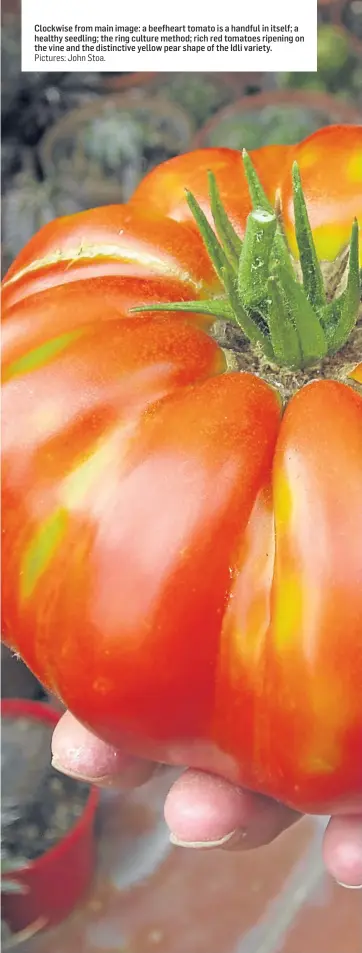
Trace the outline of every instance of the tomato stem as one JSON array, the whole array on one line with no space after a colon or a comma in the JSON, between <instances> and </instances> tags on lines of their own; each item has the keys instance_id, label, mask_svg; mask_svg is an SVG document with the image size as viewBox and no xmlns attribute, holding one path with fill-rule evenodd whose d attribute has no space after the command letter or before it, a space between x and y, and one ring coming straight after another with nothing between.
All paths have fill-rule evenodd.
<instances>
[{"instance_id":1,"label":"tomato stem","mask_svg":"<svg viewBox=\"0 0 362 953\"><path fill-rule=\"evenodd\" d=\"M351 237L346 288L340 297L327 303L322 271L316 251L298 167L294 162L292 169L293 197L296 238L299 252L302 281L298 280L291 255L278 217L266 195L250 158L244 149L243 162L253 208L248 216L243 242L239 237L222 204L216 180L212 172L208 173L210 204L215 232L192 192L186 192L186 199L222 287L220 296L207 300L148 305L132 311L179 311L208 315L238 324L252 345L262 349L266 358L274 363L296 369L303 369L320 361L329 353L334 353L344 346L358 319L360 300L360 281L358 251L358 224L354 221Z\"/></svg>"},{"instance_id":2,"label":"tomato stem","mask_svg":"<svg viewBox=\"0 0 362 953\"><path fill-rule=\"evenodd\" d=\"M266 195L255 170L249 155L244 148L242 155L245 174L246 177L253 209L260 208L272 213L276 212ZM278 220L275 235L274 248L275 256L280 260L284 261L286 268L290 269L289 270L292 277L294 273L292 261L288 248L280 223Z\"/></svg>"},{"instance_id":3,"label":"tomato stem","mask_svg":"<svg viewBox=\"0 0 362 953\"><path fill-rule=\"evenodd\" d=\"M253 313L244 307L242 301L238 292L236 282L228 274L225 270L222 275L224 286L232 308L236 317L237 322L244 333L251 343L261 345L265 355L272 360L274 356L272 346L269 337L268 327L260 314Z\"/></svg>"},{"instance_id":4,"label":"tomato stem","mask_svg":"<svg viewBox=\"0 0 362 953\"><path fill-rule=\"evenodd\" d=\"M238 270L238 294L245 308L250 309L259 307L266 297L267 282L270 272L270 256L274 242L277 222L274 212L259 208L255 208L248 217L245 236L239 259Z\"/></svg>"}]
</instances>

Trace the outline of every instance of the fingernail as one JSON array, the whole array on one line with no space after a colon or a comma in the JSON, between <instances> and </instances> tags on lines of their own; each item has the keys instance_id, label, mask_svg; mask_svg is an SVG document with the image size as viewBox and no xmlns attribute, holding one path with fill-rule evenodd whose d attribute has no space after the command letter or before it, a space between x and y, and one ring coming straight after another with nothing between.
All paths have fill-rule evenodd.
<instances>
[{"instance_id":1,"label":"fingernail","mask_svg":"<svg viewBox=\"0 0 362 953\"><path fill-rule=\"evenodd\" d=\"M53 757L51 763L52 767L59 772L66 776L79 782L91 784L103 785L107 786L111 784L113 780L112 778L91 778L73 771L69 768L62 765L57 759Z\"/></svg>"},{"instance_id":2,"label":"fingernail","mask_svg":"<svg viewBox=\"0 0 362 953\"><path fill-rule=\"evenodd\" d=\"M186 848L199 849L213 849L221 847L228 843L233 838L236 832L235 830L216 840L198 841L184 841L179 839L172 831L170 835L170 840L173 845Z\"/></svg>"},{"instance_id":3,"label":"fingernail","mask_svg":"<svg viewBox=\"0 0 362 953\"><path fill-rule=\"evenodd\" d=\"M132 763L126 765L120 773L116 773L92 776L73 770L71 766L65 766L58 760L56 756L53 756L51 763L54 769L76 781L98 786L105 789L131 790L141 786L149 780L153 775L148 763L144 762L143 771L139 764L132 759Z\"/></svg>"},{"instance_id":4,"label":"fingernail","mask_svg":"<svg viewBox=\"0 0 362 953\"><path fill-rule=\"evenodd\" d=\"M358 890L362 889L362 884L355 885L347 884L344 883L339 881L336 881L338 885L346 889L354 890Z\"/></svg>"}]
</instances>

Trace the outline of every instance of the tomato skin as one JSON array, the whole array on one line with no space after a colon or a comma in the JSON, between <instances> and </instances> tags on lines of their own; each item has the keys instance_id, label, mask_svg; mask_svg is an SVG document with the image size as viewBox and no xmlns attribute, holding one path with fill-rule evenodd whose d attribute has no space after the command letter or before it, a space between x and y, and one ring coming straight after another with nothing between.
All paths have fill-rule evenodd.
<instances>
[{"instance_id":1,"label":"tomato skin","mask_svg":"<svg viewBox=\"0 0 362 953\"><path fill-rule=\"evenodd\" d=\"M122 279L163 279L164 295L168 292L167 281L180 282L179 294L185 289L191 297L206 297L221 288L200 237L196 231L176 224L171 220L125 205L98 208L56 219L46 225L30 240L9 269L4 282L2 296L4 310L31 294L68 283L73 284L79 281L101 279L106 288L111 278Z\"/></svg>"},{"instance_id":2,"label":"tomato skin","mask_svg":"<svg viewBox=\"0 0 362 953\"><path fill-rule=\"evenodd\" d=\"M59 519L59 542L48 570L20 610L19 625L24 611L29 625L38 631L34 668L43 668L76 715L85 720L90 709L100 731L111 741L116 742L123 724L132 744L170 743L170 724L173 743L205 739L210 723L220 618L229 585L229 560L235 544L235 535L242 532L251 507L255 488L270 468L280 411L278 400L268 386L248 376L224 375L173 395L140 420L130 418L123 437L113 431L91 467L99 469L91 486L83 475L84 487L74 485L74 472L50 501L44 518L54 526ZM60 632L67 633L56 645L50 642L45 610L51 599ZM18 566L24 586L31 587L26 575L27 557ZM81 671L68 663L75 655L87 661ZM192 627L197 633L185 654L185 637ZM181 702L186 683L191 692L186 706ZM120 574L123 580L123 598L118 600ZM213 411L205 426L205 407ZM39 497L40 478L32 479ZM38 461L43 476L44 457ZM265 432L265 419L271 423Z\"/></svg>"},{"instance_id":3,"label":"tomato skin","mask_svg":"<svg viewBox=\"0 0 362 953\"><path fill-rule=\"evenodd\" d=\"M74 332L86 326L96 325L101 322L105 324L123 319L131 308L176 300L193 300L193 290L180 280L153 278L130 278L120 286L119 277L111 276L88 278L81 280L81 294L76 282L47 287L43 291L25 297L8 310L3 320L2 341L2 358L5 365L21 357L24 351L29 351L67 332ZM164 312L158 316L159 320L187 322L208 330L213 319L206 315L189 315ZM154 312L142 312L142 321L153 320Z\"/></svg>"},{"instance_id":4,"label":"tomato skin","mask_svg":"<svg viewBox=\"0 0 362 953\"><path fill-rule=\"evenodd\" d=\"M267 384L249 375L222 375L179 391L154 406L151 415L141 415L129 396L131 370L127 367L126 416L123 422L119 403L105 440L107 421L100 419L102 441L85 464L80 453L79 473L69 467L74 455L72 435L79 454L79 431L68 416L77 405L75 385L81 398L88 384L76 359L75 344L68 359L70 373L77 369L77 382L67 379L64 368L59 368L60 384L66 382L71 398L63 410L68 433L68 466L64 451L49 460L49 445L37 447L33 421L28 419L29 442L35 449L34 464L23 476L27 489L27 507L40 514L18 553L12 556L11 539L24 523L24 514L17 508L15 525L10 489L5 504L9 522L5 526L5 562L17 561L7 576L21 578L20 594L5 593L3 602L13 601L17 630L25 624L38 633L31 660L34 671L41 671L78 717L86 720L90 707L103 736L115 743L123 723L132 743L169 743L169 723L163 715L168 709L174 744L206 738L210 724L220 619L229 586L229 564L237 538L243 530L252 507L255 490L270 469L280 414L279 400ZM47 613L49 604L57 619L61 642L49 640ZM198 368L189 374L200 380L201 367L195 339L186 361ZM36 574L42 550L54 547L49 567ZM185 655L185 635L193 625L200 632ZM220 350L205 337L208 350L218 371ZM9 455L20 439L12 429L4 446ZM75 655L87 659L83 674L69 662ZM193 690L186 706L181 702L185 681ZM82 340L77 342L85 367L88 377L89 365ZM17 418L23 418L29 405L15 403ZM47 420L46 396L50 381L44 379L43 412ZM202 333L185 328L184 335L191 340ZM124 597L118 600L120 572L123 579ZM92 412L91 439L98 436ZM115 341L109 341L110 356L115 354ZM130 342L138 354L133 328ZM147 651L140 650L147 635ZM20 396L9 392L9 402ZM134 386L139 401L139 381ZM74 684L68 678L73 670Z\"/></svg>"},{"instance_id":5,"label":"tomato skin","mask_svg":"<svg viewBox=\"0 0 362 953\"><path fill-rule=\"evenodd\" d=\"M290 738L295 744L293 771L296 785L303 796L310 790L312 800L316 786L326 799L342 801L348 791L361 806L361 765L356 755L361 739L361 695L354 690L356 672L362 678L362 649L361 630L362 608L362 517L361 494L362 454L362 398L347 386L336 381L312 382L293 397L285 413L276 451L273 486L276 529L276 557L272 596L272 623L270 636L278 660L277 671L280 685L288 680L294 708L289 723ZM299 704L307 701L302 724L297 713ZM346 488L341 487L341 459ZM338 764L338 777L332 782L331 777ZM295 635L298 628L298 646Z\"/></svg>"},{"instance_id":6,"label":"tomato skin","mask_svg":"<svg viewBox=\"0 0 362 953\"><path fill-rule=\"evenodd\" d=\"M159 302L201 300L220 293L220 285L189 215L182 188L190 186L208 213L207 170L212 166L236 228L242 235L249 206L242 176L240 154L225 150L208 150L173 160L147 177L128 206L93 210L52 222L36 235L11 267L3 286L3 401L2 482L3 628L5 640L82 722L103 738L149 758L206 769L311 813L352 813L362 806L362 772L357 755L362 739L361 685L362 681L362 428L361 363L350 374L351 384L323 380L306 385L290 401L283 415L277 393L259 377L227 372L224 354L208 333L210 319L181 313L129 315L129 308ZM306 175L314 139L293 149L275 146L252 156L270 198L280 189L286 225L292 231L288 202L291 157L300 150L302 177ZM353 214L332 190L322 205L324 221L339 216L331 246L341 251ZM357 128L340 138L339 161L358 139ZM320 161L308 173L310 202L320 182ZM329 149L337 133L325 131ZM323 139L315 134L317 155Z\"/></svg>"},{"instance_id":7,"label":"tomato skin","mask_svg":"<svg viewBox=\"0 0 362 953\"><path fill-rule=\"evenodd\" d=\"M351 231L351 223L355 217L359 221L361 235L362 223L362 126L333 126L320 130L297 146L293 158L298 162L305 197L317 252L321 259L332 261L349 242ZM295 239L291 176L287 174L281 187L281 199L287 238L293 254L298 253ZM360 239L360 264L362 268L362 243Z\"/></svg>"},{"instance_id":8,"label":"tomato skin","mask_svg":"<svg viewBox=\"0 0 362 953\"><path fill-rule=\"evenodd\" d=\"M362 681L362 509L360 500L362 464L362 398L347 386L334 381L320 381L307 385L292 398L283 416L276 446L271 483L257 503L255 518L243 543L233 599L224 620L218 679L218 704L215 718L217 737L221 747L241 762L243 783L283 800L286 786L309 812L318 798L323 798L326 813L342 811L348 797L350 810L361 808L362 770L357 754L362 740L361 695L355 686ZM346 493L341 490L341 458L346 481Z\"/></svg>"},{"instance_id":9,"label":"tomato skin","mask_svg":"<svg viewBox=\"0 0 362 953\"><path fill-rule=\"evenodd\" d=\"M185 198L185 188L192 192L204 211L211 225L213 221L210 209L208 180L207 176L209 169L214 172L224 207L238 233L243 236L245 229L246 218L251 210L251 202L243 165L241 152L225 148L211 148L198 150L176 157L155 168L140 182L131 200L131 206L152 208L157 214L161 214L179 222L186 222L195 227L195 223ZM253 150L251 156L257 173L261 176L264 188L271 202L275 202L277 188L281 185L284 170L286 169L291 151L289 146L273 146Z\"/></svg>"},{"instance_id":10,"label":"tomato skin","mask_svg":"<svg viewBox=\"0 0 362 953\"><path fill-rule=\"evenodd\" d=\"M309 215L318 254L321 259L333 260L349 242L353 217L362 222L362 126L347 126L337 125L321 129L296 146L275 146L263 147L249 153L269 199L274 204L279 191L286 233L292 253L297 257L298 253L294 230L291 166L293 161L298 161ZM214 171L224 206L240 236L244 234L246 218L251 209L250 200L240 152L223 148L201 150L174 158L151 171L137 187L131 204L150 207L178 221L194 221L185 199L185 188L192 190L212 225L208 190L207 173L210 168ZM362 240L360 246L360 262L362 267Z\"/></svg>"}]
</instances>

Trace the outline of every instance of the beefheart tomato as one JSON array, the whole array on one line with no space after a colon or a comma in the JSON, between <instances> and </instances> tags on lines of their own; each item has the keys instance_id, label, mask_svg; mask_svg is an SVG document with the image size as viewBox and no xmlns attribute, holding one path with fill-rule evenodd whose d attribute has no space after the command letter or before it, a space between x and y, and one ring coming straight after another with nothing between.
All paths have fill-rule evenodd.
<instances>
[{"instance_id":1,"label":"beefheart tomato","mask_svg":"<svg viewBox=\"0 0 362 953\"><path fill-rule=\"evenodd\" d=\"M156 169L142 182L129 205L108 207L58 219L43 228L18 256L3 282L3 638L82 722L104 739L152 759L204 768L309 813L354 812L362 807L362 399L361 320L358 314L358 232L352 231L347 278L348 244L354 217L362 214L362 127L337 127L320 131L295 148L272 147L252 153L253 167L237 152L215 148L177 158ZM293 264L272 207L276 200L297 265ZM311 239L303 193L315 241Z\"/></svg>"}]
</instances>

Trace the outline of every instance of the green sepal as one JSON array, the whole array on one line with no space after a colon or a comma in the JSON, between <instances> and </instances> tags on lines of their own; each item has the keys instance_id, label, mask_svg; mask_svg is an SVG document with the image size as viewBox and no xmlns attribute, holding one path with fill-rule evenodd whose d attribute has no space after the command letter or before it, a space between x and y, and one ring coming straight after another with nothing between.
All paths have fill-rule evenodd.
<instances>
[{"instance_id":1,"label":"green sepal","mask_svg":"<svg viewBox=\"0 0 362 953\"><path fill-rule=\"evenodd\" d=\"M347 283L344 293L337 301L342 299L340 307L340 312L338 320L330 340L329 350L334 353L344 346L357 322L359 314L361 297L361 287L359 269L359 228L356 218L353 223L351 235Z\"/></svg>"},{"instance_id":2,"label":"green sepal","mask_svg":"<svg viewBox=\"0 0 362 953\"><path fill-rule=\"evenodd\" d=\"M237 272L242 246L242 241L237 234L222 204L214 173L210 171L208 176L211 210L217 234L226 255L233 269Z\"/></svg>"},{"instance_id":3,"label":"green sepal","mask_svg":"<svg viewBox=\"0 0 362 953\"><path fill-rule=\"evenodd\" d=\"M292 322L285 305L285 298L283 291L275 277L270 277L268 281L269 304L268 313L268 322L271 340L276 360L278 364L299 368L301 364L302 355L297 332Z\"/></svg>"},{"instance_id":4,"label":"green sepal","mask_svg":"<svg viewBox=\"0 0 362 953\"><path fill-rule=\"evenodd\" d=\"M197 314L204 314L237 323L235 316L230 305L226 298L219 298L180 302L162 303L151 305L147 305L136 308L130 309L129 314L135 314L145 312L187 312Z\"/></svg>"},{"instance_id":5,"label":"green sepal","mask_svg":"<svg viewBox=\"0 0 362 953\"><path fill-rule=\"evenodd\" d=\"M302 187L299 169L296 161L292 168L294 214L295 220L295 231L303 279L303 285L306 296L311 305L317 309L322 308L326 302L326 297L323 277L315 246Z\"/></svg>"},{"instance_id":6,"label":"green sepal","mask_svg":"<svg viewBox=\"0 0 362 953\"><path fill-rule=\"evenodd\" d=\"M324 357L328 349L326 336L316 313L309 302L302 286L295 278L291 278L288 271L281 262L276 275L288 302L289 314L298 335L302 357L301 366L305 366Z\"/></svg>"},{"instance_id":7,"label":"green sepal","mask_svg":"<svg viewBox=\"0 0 362 953\"><path fill-rule=\"evenodd\" d=\"M230 269L230 265L227 257L223 249L199 204L191 192L186 189L186 196L188 204L200 232L206 249L220 281L222 281L221 273L222 269Z\"/></svg>"},{"instance_id":8,"label":"green sepal","mask_svg":"<svg viewBox=\"0 0 362 953\"><path fill-rule=\"evenodd\" d=\"M253 164L247 151L243 148L242 156L245 174L247 181L250 196L253 208L261 208L271 213L274 213L274 209L265 192L260 181Z\"/></svg>"},{"instance_id":9,"label":"green sepal","mask_svg":"<svg viewBox=\"0 0 362 953\"><path fill-rule=\"evenodd\" d=\"M342 308L345 296L345 291L338 298L331 301L323 307L318 310L318 316L325 333L328 345L328 348L331 342L341 315Z\"/></svg>"}]
</instances>

